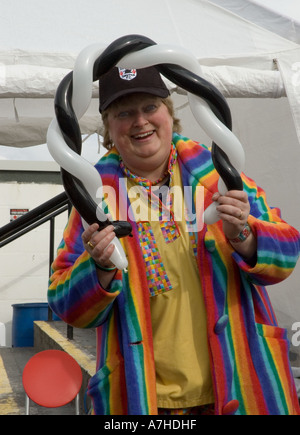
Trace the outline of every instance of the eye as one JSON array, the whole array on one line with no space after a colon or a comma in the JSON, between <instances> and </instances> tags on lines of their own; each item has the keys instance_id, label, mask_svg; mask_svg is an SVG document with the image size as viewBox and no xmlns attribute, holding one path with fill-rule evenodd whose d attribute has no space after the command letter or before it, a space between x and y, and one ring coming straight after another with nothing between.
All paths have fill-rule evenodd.
<instances>
[{"instance_id":1,"label":"eye","mask_svg":"<svg viewBox=\"0 0 300 435\"><path fill-rule=\"evenodd\" d=\"M117 114L117 118L121 119L125 119L129 117L130 115L130 111L122 111Z\"/></svg>"},{"instance_id":2,"label":"eye","mask_svg":"<svg viewBox=\"0 0 300 435\"><path fill-rule=\"evenodd\" d=\"M150 104L146 106L144 110L146 114L147 113L151 113L156 111L157 109L157 105L155 104Z\"/></svg>"}]
</instances>

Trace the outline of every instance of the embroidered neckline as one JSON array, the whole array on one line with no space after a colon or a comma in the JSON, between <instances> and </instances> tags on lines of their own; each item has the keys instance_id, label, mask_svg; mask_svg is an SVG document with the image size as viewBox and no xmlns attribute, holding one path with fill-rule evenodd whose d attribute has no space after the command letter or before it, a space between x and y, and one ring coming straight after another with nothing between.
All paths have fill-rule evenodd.
<instances>
[{"instance_id":1,"label":"embroidered neckline","mask_svg":"<svg viewBox=\"0 0 300 435\"><path fill-rule=\"evenodd\" d=\"M125 176L133 180L138 184L144 187L149 188L149 187L157 185L165 179L170 175L172 177L174 166L177 160L177 151L176 146L172 141L171 148L171 149L167 168L163 175L157 180L153 182L145 178L138 176L130 171L125 165L120 155L120 166Z\"/></svg>"}]
</instances>

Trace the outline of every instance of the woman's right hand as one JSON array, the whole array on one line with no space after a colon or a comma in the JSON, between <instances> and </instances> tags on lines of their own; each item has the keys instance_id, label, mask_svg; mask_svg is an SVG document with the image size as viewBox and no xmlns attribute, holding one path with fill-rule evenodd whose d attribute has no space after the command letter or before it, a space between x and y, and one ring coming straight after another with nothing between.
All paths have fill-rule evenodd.
<instances>
[{"instance_id":1,"label":"woman's right hand","mask_svg":"<svg viewBox=\"0 0 300 435\"><path fill-rule=\"evenodd\" d=\"M111 243L115 236L114 227L110 225L98 232L99 225L95 223L88 227L82 234L82 238L84 246L86 250L97 264L101 267L107 269L114 269L110 271L105 271L101 269L97 268L97 272L99 280L103 288L107 288L107 287L111 281L116 270L113 263L110 260L110 258L114 249L114 245Z\"/></svg>"},{"instance_id":2,"label":"woman's right hand","mask_svg":"<svg viewBox=\"0 0 300 435\"><path fill-rule=\"evenodd\" d=\"M83 232L82 237L85 249L89 253L96 263L104 267L108 268L113 266L109 259L114 249L114 246L110 244L115 237L114 228L111 224L104 229L98 232L99 225L95 223L90 226Z\"/></svg>"}]
</instances>

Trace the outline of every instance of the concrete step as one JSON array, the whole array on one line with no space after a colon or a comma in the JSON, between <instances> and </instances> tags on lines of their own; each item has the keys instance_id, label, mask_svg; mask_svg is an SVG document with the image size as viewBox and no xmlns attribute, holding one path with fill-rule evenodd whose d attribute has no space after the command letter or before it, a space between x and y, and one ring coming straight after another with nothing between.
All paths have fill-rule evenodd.
<instances>
[{"instance_id":1,"label":"concrete step","mask_svg":"<svg viewBox=\"0 0 300 435\"><path fill-rule=\"evenodd\" d=\"M22 372L27 362L35 353L34 348L11 348L1 347L0 350L0 415L25 415L25 395L22 383Z\"/></svg>"},{"instance_id":2,"label":"concrete step","mask_svg":"<svg viewBox=\"0 0 300 435\"><path fill-rule=\"evenodd\" d=\"M89 378L94 375L96 366L96 341L95 330L85 330L74 328L73 333L73 340L67 339L67 325L63 322L58 321L48 322L39 321L34 323L34 336L35 340L34 347L22 347L8 348L0 347L0 415L25 415L25 395L22 383L22 376L23 370L28 360L35 354L43 350L54 349L62 350L68 353L78 362L81 367L83 375L83 382L80 394L80 408L81 414L85 414L84 407L84 396ZM49 409L43 408L31 402L30 413L33 415L71 415L75 413L74 402L61 408Z\"/></svg>"}]
</instances>

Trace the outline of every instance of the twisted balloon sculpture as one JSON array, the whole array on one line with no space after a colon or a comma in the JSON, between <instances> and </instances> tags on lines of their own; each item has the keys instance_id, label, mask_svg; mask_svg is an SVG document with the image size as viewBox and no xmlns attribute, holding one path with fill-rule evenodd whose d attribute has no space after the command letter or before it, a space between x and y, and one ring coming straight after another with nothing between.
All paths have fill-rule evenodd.
<instances>
[{"instance_id":1,"label":"twisted balloon sculpture","mask_svg":"<svg viewBox=\"0 0 300 435\"><path fill-rule=\"evenodd\" d=\"M84 114L89 106L92 96L92 84L115 66L126 68L143 68L155 65L159 72L174 83L187 91L191 109L198 123L212 140L212 158L215 167L220 176L218 187L219 193L224 194L229 190L242 190L243 186L240 174L244 167L245 158L242 145L232 132L231 112L225 99L214 86L202 78L201 68L196 58L183 48L166 45L158 45L149 38L139 35L127 35L116 40L104 50L98 44L89 46L80 53L75 63L74 70L63 79L58 88L55 99L55 107L56 117L49 126L47 137L48 148L52 156L61 166L63 183L70 200L87 224L98 222L100 229L113 223L116 236L112 243L116 246L110 260L120 269L127 268L127 260L118 238L131 234L131 224L124 221L110 221L98 205L103 200L96 195L102 185L101 176L91 163L81 157L82 140L78 121ZM214 202L204 211L204 223L211 224L219 220Z\"/></svg>"}]
</instances>

